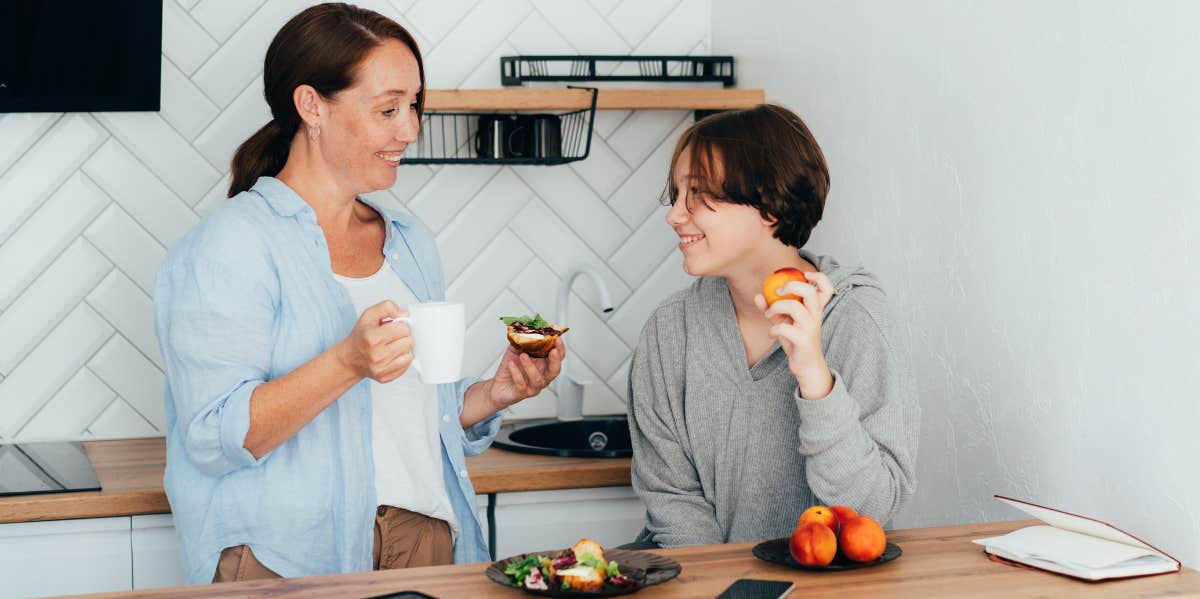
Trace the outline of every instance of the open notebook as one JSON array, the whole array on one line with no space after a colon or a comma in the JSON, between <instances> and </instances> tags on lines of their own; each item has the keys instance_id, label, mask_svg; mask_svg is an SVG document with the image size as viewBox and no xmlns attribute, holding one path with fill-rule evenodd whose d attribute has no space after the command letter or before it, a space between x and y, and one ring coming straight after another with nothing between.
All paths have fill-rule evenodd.
<instances>
[{"instance_id":1,"label":"open notebook","mask_svg":"<svg viewBox=\"0 0 1200 599\"><path fill-rule=\"evenodd\" d=\"M1100 580L1151 575L1179 571L1182 566L1179 561L1129 534L1101 521L997 495L996 498L1046 523L1042 525L1028 527L1000 536L974 540L974 543L984 546L986 552L997 557L1033 567L1087 580Z\"/></svg>"}]
</instances>

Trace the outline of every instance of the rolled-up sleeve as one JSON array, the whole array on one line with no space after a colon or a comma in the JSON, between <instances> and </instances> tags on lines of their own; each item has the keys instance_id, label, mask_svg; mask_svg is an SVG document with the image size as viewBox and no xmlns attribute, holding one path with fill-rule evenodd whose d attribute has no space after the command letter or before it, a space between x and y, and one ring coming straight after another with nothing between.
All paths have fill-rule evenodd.
<instances>
[{"instance_id":1,"label":"rolled-up sleeve","mask_svg":"<svg viewBox=\"0 0 1200 599\"><path fill-rule=\"evenodd\" d=\"M463 447L464 455L469 456L479 455L489 447L498 433L502 422L502 413L498 412L464 430L464 442ZM464 404L466 391L474 384L482 380L476 377L469 377L454 383L454 391L457 401L458 412L461 413Z\"/></svg>"},{"instance_id":2,"label":"rolled-up sleeve","mask_svg":"<svg viewBox=\"0 0 1200 599\"><path fill-rule=\"evenodd\" d=\"M192 260L184 264L168 264L159 272L155 292L155 326L166 367L167 401L172 403L176 417L171 434L179 435L190 459L205 473L216 476L259 463L268 456L257 459L243 446L250 423L250 402L254 390L268 379L275 314L275 302L268 286L219 263L208 260Z\"/></svg>"}]
</instances>

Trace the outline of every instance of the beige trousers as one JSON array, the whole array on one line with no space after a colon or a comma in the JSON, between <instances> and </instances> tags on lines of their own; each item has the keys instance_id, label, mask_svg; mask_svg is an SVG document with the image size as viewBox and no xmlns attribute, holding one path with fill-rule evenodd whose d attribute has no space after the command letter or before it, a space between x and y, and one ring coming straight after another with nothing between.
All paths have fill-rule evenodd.
<instances>
[{"instance_id":1,"label":"beige trousers","mask_svg":"<svg viewBox=\"0 0 1200 599\"><path fill-rule=\"evenodd\" d=\"M374 570L380 570L453 564L453 545L451 531L447 522L400 508L379 505L374 530Z\"/></svg>"},{"instance_id":2,"label":"beige trousers","mask_svg":"<svg viewBox=\"0 0 1200 599\"><path fill-rule=\"evenodd\" d=\"M221 553L212 583L225 582L235 582L249 580L271 579L280 578L280 576L262 565L254 556L250 548L246 544L224 549Z\"/></svg>"},{"instance_id":3,"label":"beige trousers","mask_svg":"<svg viewBox=\"0 0 1200 599\"><path fill-rule=\"evenodd\" d=\"M403 509L390 506L378 506L374 529L373 569L377 570L453 564L453 547L451 531L447 522ZM278 574L265 567L257 560L248 546L240 545L222 550L212 583L281 578Z\"/></svg>"}]
</instances>

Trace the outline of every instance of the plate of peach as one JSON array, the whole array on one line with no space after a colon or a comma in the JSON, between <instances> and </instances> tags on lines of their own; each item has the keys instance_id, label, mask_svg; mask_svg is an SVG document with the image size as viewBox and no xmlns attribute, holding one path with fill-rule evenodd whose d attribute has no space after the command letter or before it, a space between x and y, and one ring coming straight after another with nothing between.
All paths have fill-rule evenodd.
<instances>
[{"instance_id":1,"label":"plate of peach","mask_svg":"<svg viewBox=\"0 0 1200 599\"><path fill-rule=\"evenodd\" d=\"M878 565L899 558L902 552L899 546L887 541L885 531L872 517L857 514L852 508L844 506L827 507L818 505L807 509L801 516L791 537L765 541L753 547L753 553L758 559L799 569L822 571L848 570Z\"/></svg>"}]
</instances>

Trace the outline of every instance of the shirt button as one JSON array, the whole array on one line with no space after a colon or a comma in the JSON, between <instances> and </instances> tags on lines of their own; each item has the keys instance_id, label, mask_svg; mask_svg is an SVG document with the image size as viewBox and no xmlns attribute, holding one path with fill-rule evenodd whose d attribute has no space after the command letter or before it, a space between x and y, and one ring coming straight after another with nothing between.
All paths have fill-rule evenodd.
<instances>
[{"instance_id":1,"label":"shirt button","mask_svg":"<svg viewBox=\"0 0 1200 599\"><path fill-rule=\"evenodd\" d=\"M447 414L442 417L443 422L450 422L450 416Z\"/></svg>"},{"instance_id":2,"label":"shirt button","mask_svg":"<svg viewBox=\"0 0 1200 599\"><path fill-rule=\"evenodd\" d=\"M391 259L394 260L399 260L400 256L398 253L392 253L391 255Z\"/></svg>"},{"instance_id":3,"label":"shirt button","mask_svg":"<svg viewBox=\"0 0 1200 599\"><path fill-rule=\"evenodd\" d=\"M459 476L462 477L467 477L468 475L468 473L466 469L464 469L459 471Z\"/></svg>"}]
</instances>

